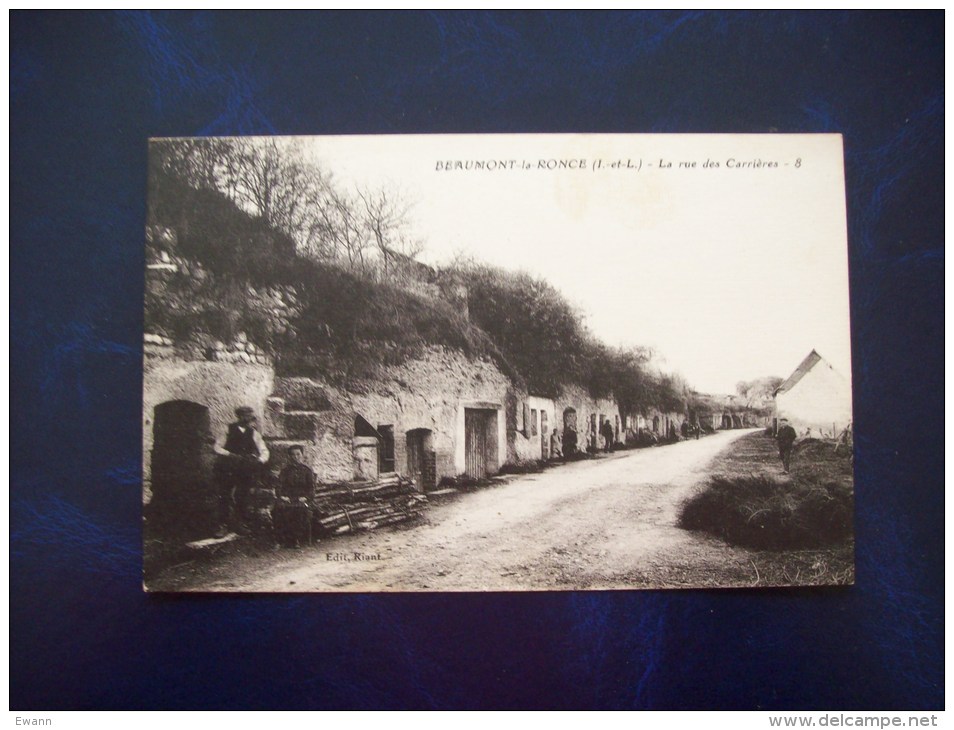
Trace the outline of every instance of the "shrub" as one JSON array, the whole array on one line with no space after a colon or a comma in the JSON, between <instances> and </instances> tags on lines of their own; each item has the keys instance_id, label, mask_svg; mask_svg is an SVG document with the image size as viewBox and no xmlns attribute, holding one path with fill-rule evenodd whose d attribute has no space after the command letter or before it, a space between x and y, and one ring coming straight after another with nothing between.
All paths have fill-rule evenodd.
<instances>
[{"instance_id":1,"label":"shrub","mask_svg":"<svg viewBox=\"0 0 954 730\"><path fill-rule=\"evenodd\" d=\"M705 490L683 505L679 526L685 529L700 530L715 534L730 543L760 549L778 550L815 548L843 541L852 535L853 492L850 486L833 481L818 482L809 480L798 482L761 475L735 477L716 476L711 478Z\"/></svg>"},{"instance_id":2,"label":"shrub","mask_svg":"<svg viewBox=\"0 0 954 730\"><path fill-rule=\"evenodd\" d=\"M532 474L542 472L548 464L543 460L531 460L512 463L508 462L501 467L498 473L501 475L516 474Z\"/></svg>"},{"instance_id":3,"label":"shrub","mask_svg":"<svg viewBox=\"0 0 954 730\"><path fill-rule=\"evenodd\" d=\"M447 271L447 275L464 279L467 283L469 318L485 332L517 371L526 375L529 389L536 394L555 397L566 384L584 382L594 366L591 356L593 347L592 337L583 325L581 316L557 290L546 282L523 273L512 273L490 266L470 263Z\"/></svg>"}]
</instances>

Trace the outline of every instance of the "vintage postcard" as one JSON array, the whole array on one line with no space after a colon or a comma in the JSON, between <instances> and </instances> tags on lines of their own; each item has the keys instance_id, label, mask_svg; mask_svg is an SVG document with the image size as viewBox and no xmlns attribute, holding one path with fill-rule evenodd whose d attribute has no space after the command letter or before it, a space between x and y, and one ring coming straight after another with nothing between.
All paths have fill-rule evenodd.
<instances>
[{"instance_id":1,"label":"vintage postcard","mask_svg":"<svg viewBox=\"0 0 954 730\"><path fill-rule=\"evenodd\" d=\"M854 582L851 364L843 146L840 135L569 135L565 134L154 139L149 146L144 353L144 586L148 591L317 592L501 591L834 585Z\"/></svg>"}]
</instances>

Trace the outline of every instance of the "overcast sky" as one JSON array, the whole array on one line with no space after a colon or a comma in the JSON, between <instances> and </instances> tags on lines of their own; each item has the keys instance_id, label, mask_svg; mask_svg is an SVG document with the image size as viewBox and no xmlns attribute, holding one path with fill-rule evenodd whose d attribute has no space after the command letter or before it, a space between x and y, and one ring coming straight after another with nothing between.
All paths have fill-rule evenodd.
<instances>
[{"instance_id":1,"label":"overcast sky","mask_svg":"<svg viewBox=\"0 0 954 730\"><path fill-rule=\"evenodd\" d=\"M386 187L400 191L411 204L412 231L426 245L422 260L440 265L461 252L507 269L528 271L549 281L581 309L591 330L610 345L648 345L657 351L662 368L682 373L693 387L711 393L733 392L736 381L771 375L786 377L813 348L850 378L849 313L842 141L837 135L552 135L420 136L319 137L302 140L317 162L343 186ZM438 170L456 162L497 161L496 170ZM540 161L554 160L585 161L585 169L540 169ZM778 167L728 167L729 162L776 162ZM609 168L614 160L643 168ZM696 168L680 167L679 162L696 162ZM702 167L708 159L720 167Z\"/></svg>"}]
</instances>

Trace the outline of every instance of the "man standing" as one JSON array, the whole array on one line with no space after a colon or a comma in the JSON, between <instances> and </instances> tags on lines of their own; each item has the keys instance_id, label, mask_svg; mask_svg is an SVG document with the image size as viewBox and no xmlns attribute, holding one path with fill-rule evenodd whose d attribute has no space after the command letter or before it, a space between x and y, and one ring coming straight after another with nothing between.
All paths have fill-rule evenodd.
<instances>
[{"instance_id":1,"label":"man standing","mask_svg":"<svg viewBox=\"0 0 954 730\"><path fill-rule=\"evenodd\" d=\"M243 406L235 409L236 421L229 425L225 437L216 441L214 451L219 457L214 467L219 489L219 528L215 536L224 537L230 527L241 534L247 534L248 530L245 523L250 504L251 491L259 481L263 466L269 459L269 451L261 435L256 428L257 420L251 407Z\"/></svg>"},{"instance_id":2,"label":"man standing","mask_svg":"<svg viewBox=\"0 0 954 730\"><path fill-rule=\"evenodd\" d=\"M572 425L565 428L565 432L563 446L563 451L564 459L574 456L577 452L578 438L576 430Z\"/></svg>"},{"instance_id":3,"label":"man standing","mask_svg":"<svg viewBox=\"0 0 954 730\"><path fill-rule=\"evenodd\" d=\"M788 474L793 445L797 437L795 429L790 425L787 419L783 418L780 422L780 426L776 437L780 458L782 462L784 472Z\"/></svg>"},{"instance_id":4,"label":"man standing","mask_svg":"<svg viewBox=\"0 0 954 730\"><path fill-rule=\"evenodd\" d=\"M600 430L603 438L604 444L603 444L605 452L611 452L613 448L615 437L614 430L612 425L608 419L604 420Z\"/></svg>"},{"instance_id":5,"label":"man standing","mask_svg":"<svg viewBox=\"0 0 954 730\"><path fill-rule=\"evenodd\" d=\"M550 459L563 458L563 443L558 429L554 428L551 434L550 441Z\"/></svg>"}]
</instances>

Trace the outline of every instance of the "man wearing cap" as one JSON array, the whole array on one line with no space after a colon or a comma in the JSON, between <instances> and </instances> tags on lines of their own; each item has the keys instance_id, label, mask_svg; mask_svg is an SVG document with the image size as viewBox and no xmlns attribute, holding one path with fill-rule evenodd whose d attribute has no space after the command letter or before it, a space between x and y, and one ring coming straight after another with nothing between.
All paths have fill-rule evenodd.
<instances>
[{"instance_id":1,"label":"man wearing cap","mask_svg":"<svg viewBox=\"0 0 954 730\"><path fill-rule=\"evenodd\" d=\"M269 460L269 451L261 435L256 428L257 420L251 407L244 406L234 409L237 421L230 424L224 437L216 441L214 451L219 456L215 469L219 490L219 529L215 536L223 537L231 526L241 534L247 533L245 520L249 506L251 491L261 477L263 465Z\"/></svg>"},{"instance_id":2,"label":"man wearing cap","mask_svg":"<svg viewBox=\"0 0 954 730\"><path fill-rule=\"evenodd\" d=\"M780 458L782 462L784 472L788 474L789 470L790 460L793 449L793 444L797 437L796 431L789 423L787 419L783 418L780 422L780 426L776 437Z\"/></svg>"}]
</instances>

